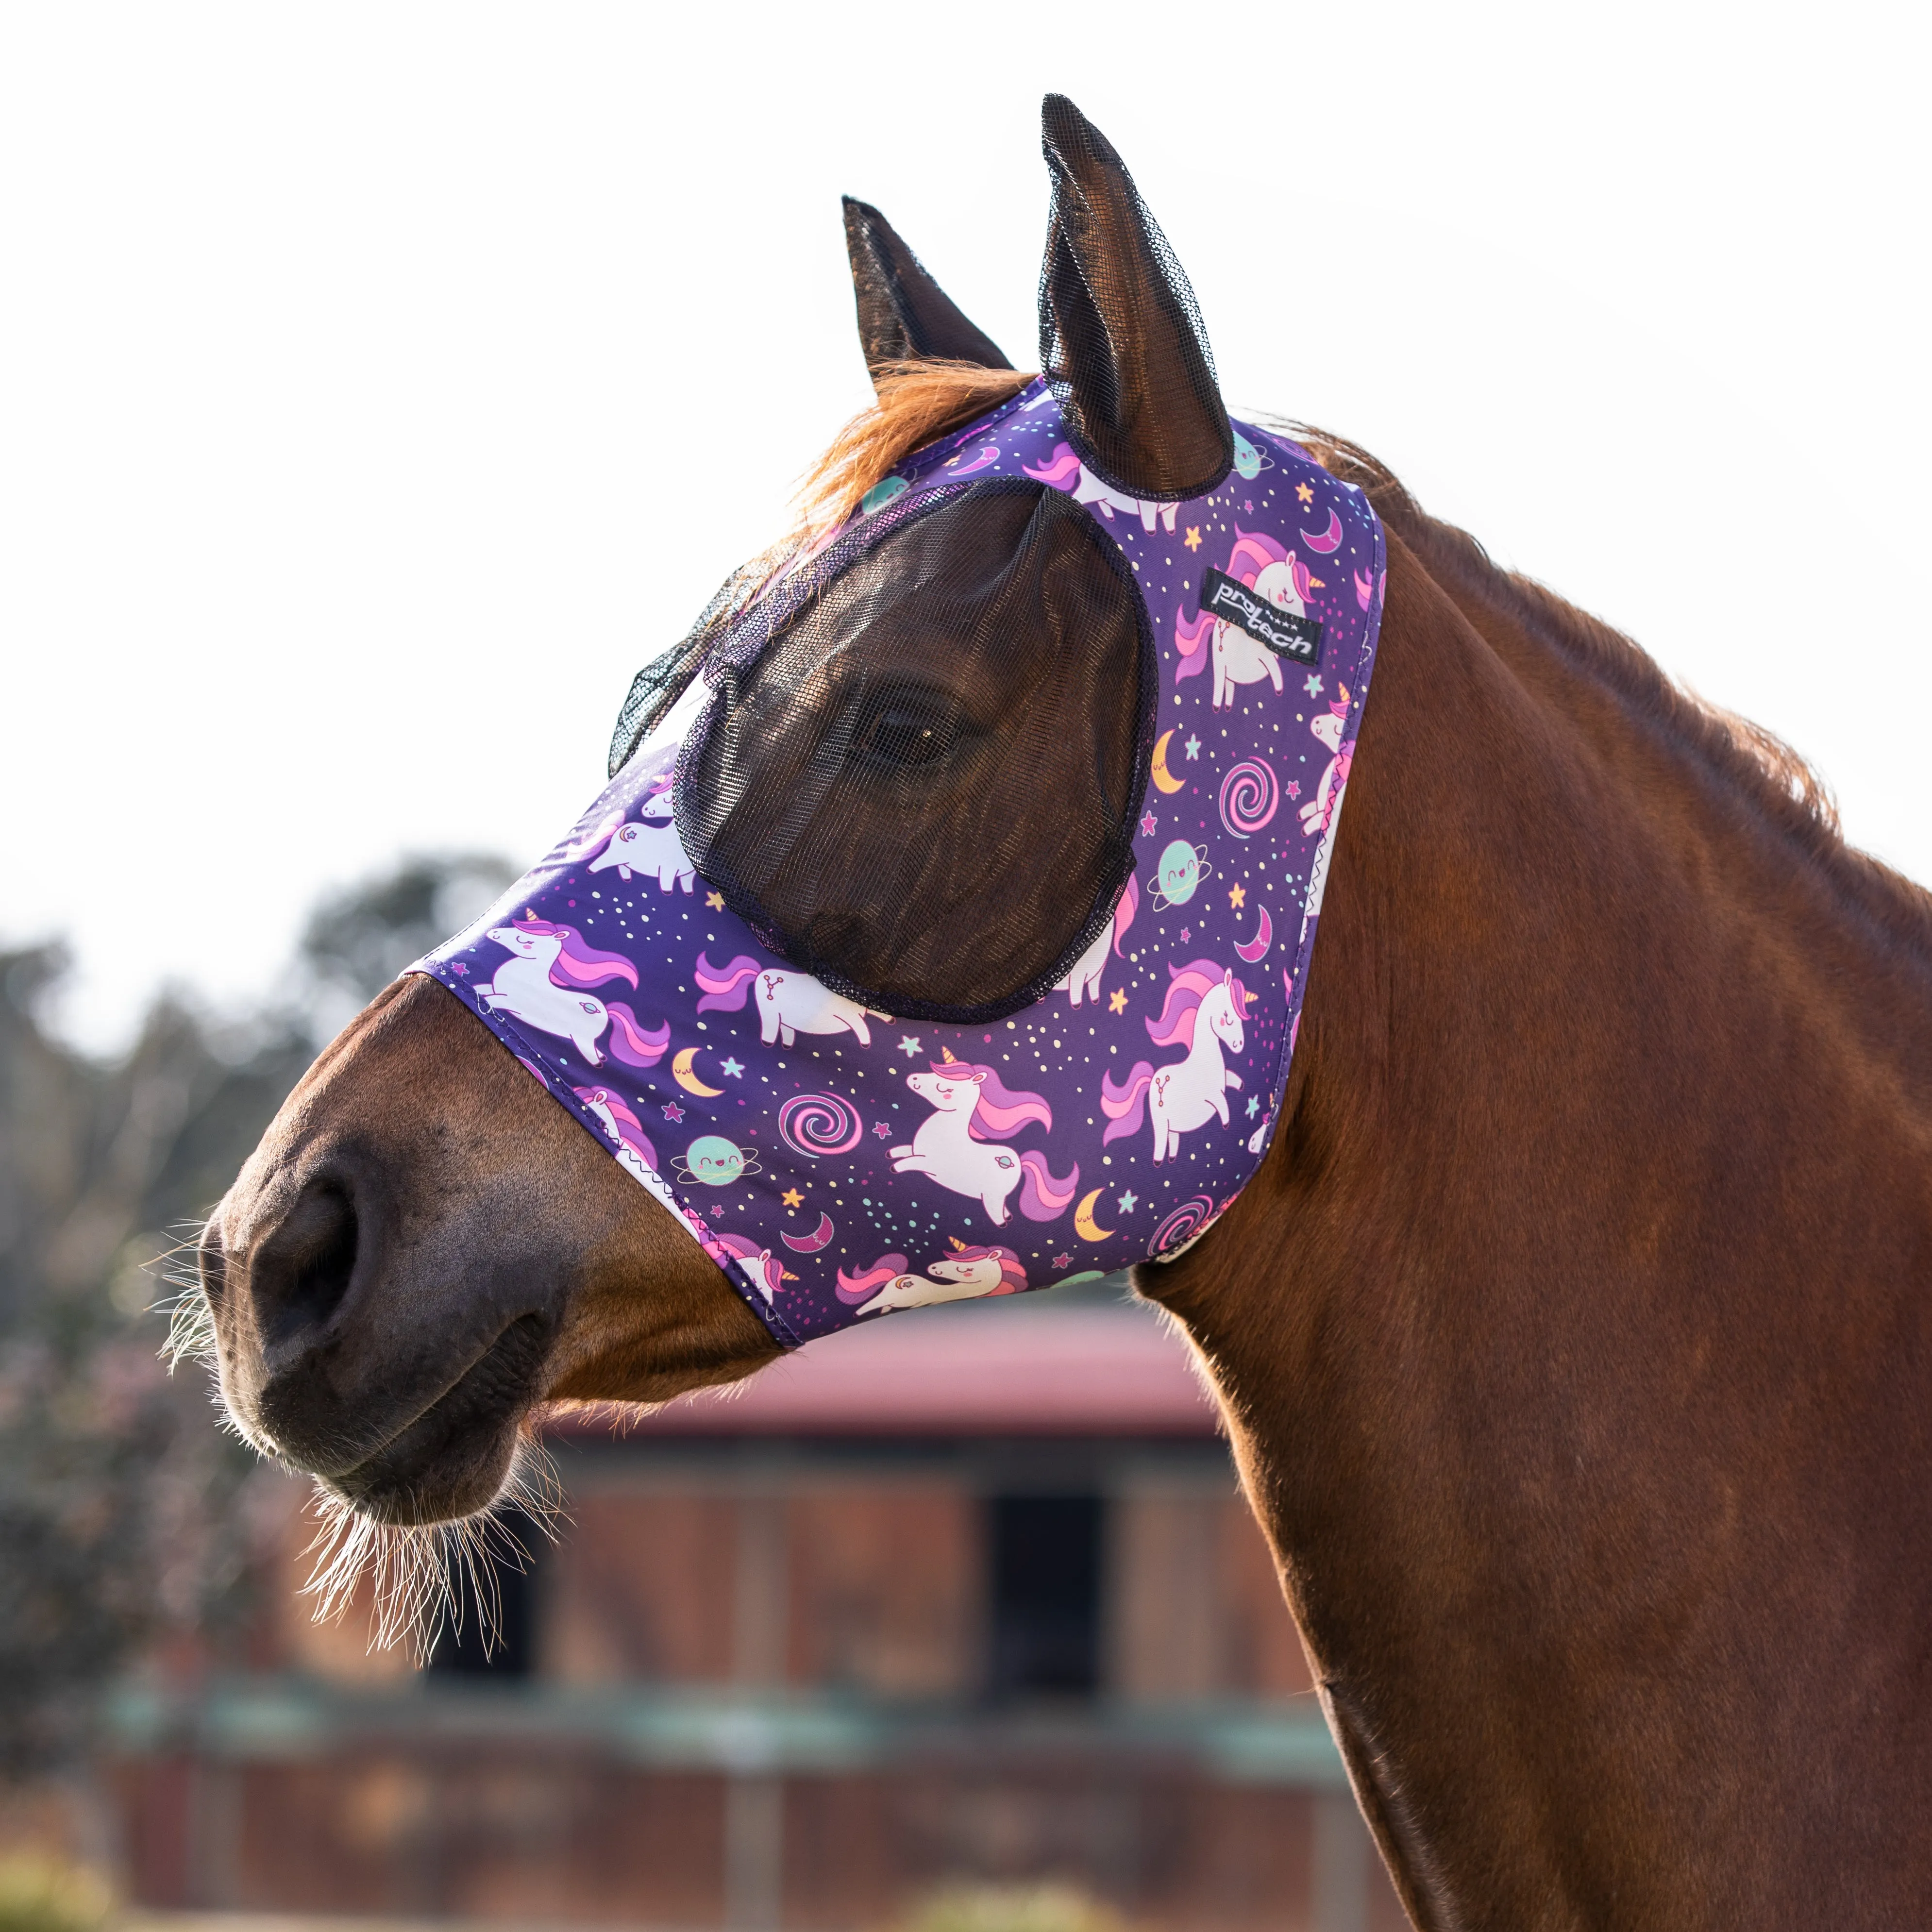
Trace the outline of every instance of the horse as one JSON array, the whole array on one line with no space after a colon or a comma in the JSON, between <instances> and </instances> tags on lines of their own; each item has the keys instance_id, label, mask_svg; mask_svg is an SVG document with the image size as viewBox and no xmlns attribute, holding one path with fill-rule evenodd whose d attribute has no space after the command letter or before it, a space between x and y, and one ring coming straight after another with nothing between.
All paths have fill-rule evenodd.
<instances>
[{"instance_id":1,"label":"horse","mask_svg":"<svg viewBox=\"0 0 1932 1932\"><path fill-rule=\"evenodd\" d=\"M1243 1488L1267 1537L1355 1793L1410 1916L1420 1928L1882 1928L1932 1919L1932 897L1844 843L1818 780L1771 736L1685 696L1634 645L1426 514L1390 471L1344 439L1300 430L1301 446L1373 502L1388 538L1381 640L1288 1083L1266 1160L1196 1240L1133 1278L1186 1340L1217 1397ZM224 1402L250 1441L316 1478L377 1545L489 1508L542 1404L586 1398L650 1402L758 1372L782 1351L707 1255L439 984L418 974L391 985L319 1057L208 1221L198 1252ZM1215 393L1144 208L1112 151L1056 97L1045 116L1057 196L1042 289L1052 376L1144 478L1206 444ZM907 454L1024 386L881 220L859 232L848 210L863 344L880 400L817 482L842 516ZM1683 522L1703 490L1750 488L1654 434L1622 454L1670 486Z\"/></svg>"},{"instance_id":2,"label":"horse","mask_svg":"<svg viewBox=\"0 0 1932 1932\"><path fill-rule=\"evenodd\" d=\"M992 1066L946 1060L908 1076L907 1084L935 1110L916 1131L911 1142L890 1148L895 1172L925 1174L952 1191L979 1199L994 1226L1004 1226L1008 1218L1007 1198L1018 1187L1020 1212L1030 1220L1052 1220L1064 1212L1077 1191L1079 1168L1063 1180L1052 1176L1045 1156L1034 1149L1018 1154L992 1137L1017 1132L1030 1121L1050 1126L1052 1117L1048 1103L1037 1094L1009 1092Z\"/></svg>"},{"instance_id":3,"label":"horse","mask_svg":"<svg viewBox=\"0 0 1932 1932\"><path fill-rule=\"evenodd\" d=\"M1144 1109L1150 1120L1156 1162L1179 1156L1180 1135L1217 1118L1224 1127L1231 1120L1226 1091L1241 1088L1241 1077L1222 1062L1222 1047L1238 1054L1244 1046L1243 1020L1250 997L1230 969L1218 975L1214 962L1203 960L1184 968L1170 968L1170 986L1161 1017L1144 1022L1155 1045L1186 1044L1186 1058L1156 1070L1149 1062L1136 1061L1124 1083L1103 1076L1101 1106L1110 1123L1102 1135L1103 1146L1138 1130ZM1260 1097L1255 1096L1249 1109L1250 1118L1260 1110Z\"/></svg>"}]
</instances>

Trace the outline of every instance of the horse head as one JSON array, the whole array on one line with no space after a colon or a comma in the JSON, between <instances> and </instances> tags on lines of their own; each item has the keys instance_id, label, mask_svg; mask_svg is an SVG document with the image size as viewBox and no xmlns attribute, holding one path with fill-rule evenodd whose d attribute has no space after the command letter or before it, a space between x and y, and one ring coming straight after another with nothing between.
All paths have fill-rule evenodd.
<instances>
[{"instance_id":1,"label":"horse head","mask_svg":"<svg viewBox=\"0 0 1932 1932\"><path fill-rule=\"evenodd\" d=\"M802 600L763 656L732 671L732 700L680 789L680 835L700 875L732 881L804 973L870 990L869 1010L929 1018L1016 1012L1074 963L1130 867L1160 674L1148 616L1118 545L1064 490L1022 477L969 484L912 517L882 484L896 464L1032 386L956 308L875 209L846 206L862 346L880 400L831 522L807 532L794 554L799 574L863 500L882 539ZM420 975L389 987L328 1048L290 1098L206 1227L200 1274L218 1337L221 1390L235 1422L262 1451L307 1471L364 1515L395 1524L451 1519L488 1507L503 1483L532 1409L566 1398L650 1401L747 1375L778 1354L772 1335L676 1214L551 1096L450 991ZM1168 502L1213 488L1232 464L1232 436L1186 280L1112 148L1066 100L1049 98L1044 119L1054 200L1039 296L1042 367L1066 424L1110 482L1138 500ZM910 1084L938 1109L970 1112L980 1094L976 1078L920 1072ZM488 937L519 957L554 962L563 942L506 922ZM660 784L596 864L671 815L671 793ZM781 576L760 612L788 594Z\"/></svg>"}]
</instances>

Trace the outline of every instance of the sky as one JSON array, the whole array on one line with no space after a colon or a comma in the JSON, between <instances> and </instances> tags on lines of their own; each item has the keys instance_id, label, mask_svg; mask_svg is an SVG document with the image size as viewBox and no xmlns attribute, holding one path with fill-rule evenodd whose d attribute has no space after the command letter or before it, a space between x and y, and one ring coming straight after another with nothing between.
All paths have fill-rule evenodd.
<instances>
[{"instance_id":1,"label":"sky","mask_svg":"<svg viewBox=\"0 0 1932 1932\"><path fill-rule=\"evenodd\" d=\"M1924 10L1896 7L986 4L946 10L696 8L410 4L94 6L0 9L0 946L64 936L76 962L57 1018L83 1045L113 1051L164 983L220 1009L274 998L308 907L406 852L488 850L532 861L597 794L612 719L634 670L680 637L718 582L784 526L792 483L869 392L855 337L838 196L877 202L963 308L1023 368L1037 363L1034 299L1048 192L1037 139L1040 94L1067 92L1119 148L1195 284L1229 406L1317 422L1374 450L1430 509L1636 639L1700 694L1766 724L1811 758L1838 795L1850 839L1932 882L1927 530L1932 528ZM1355 238L1340 267L1305 244L1340 213Z\"/></svg>"}]
</instances>

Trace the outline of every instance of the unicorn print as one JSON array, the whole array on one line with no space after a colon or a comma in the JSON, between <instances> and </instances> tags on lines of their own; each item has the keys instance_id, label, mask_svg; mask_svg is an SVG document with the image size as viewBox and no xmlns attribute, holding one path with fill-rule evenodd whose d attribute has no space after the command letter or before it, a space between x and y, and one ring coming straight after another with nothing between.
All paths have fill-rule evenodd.
<instances>
[{"instance_id":1,"label":"unicorn print","mask_svg":"<svg viewBox=\"0 0 1932 1932\"><path fill-rule=\"evenodd\" d=\"M588 869L595 873L614 867L626 882L636 873L656 876L662 892L669 893L676 884L688 896L694 891L694 869L682 846L674 819L673 796L668 779L646 796L640 807L640 822L620 823L610 833L602 850L590 860Z\"/></svg>"},{"instance_id":2,"label":"unicorn print","mask_svg":"<svg viewBox=\"0 0 1932 1932\"><path fill-rule=\"evenodd\" d=\"M930 1264L930 1276L908 1272L904 1256L888 1254L872 1268L854 1276L839 1269L836 1290L840 1301L856 1306L860 1317L896 1309L931 1306L956 1300L1023 1292L1028 1286L1025 1270L1016 1251L998 1245L970 1246L953 1238L954 1253Z\"/></svg>"},{"instance_id":3,"label":"unicorn print","mask_svg":"<svg viewBox=\"0 0 1932 1932\"><path fill-rule=\"evenodd\" d=\"M614 1156L620 1166L649 1187L659 1172L656 1153L639 1119L626 1102L606 1087L576 1088L572 1090L601 1126L612 1144Z\"/></svg>"},{"instance_id":4,"label":"unicorn print","mask_svg":"<svg viewBox=\"0 0 1932 1932\"><path fill-rule=\"evenodd\" d=\"M1138 893L1135 878L1130 873L1124 892L1108 922L1066 976L1056 984L1054 991L1068 992L1071 1006L1080 1006L1083 994L1092 1004L1099 1002L1100 978L1109 950L1118 956L1120 940L1128 930L1138 907Z\"/></svg>"},{"instance_id":5,"label":"unicorn print","mask_svg":"<svg viewBox=\"0 0 1932 1932\"><path fill-rule=\"evenodd\" d=\"M1191 620L1177 610L1174 639L1180 658L1176 684L1204 670L1211 657L1214 674L1212 709L1232 708L1235 687L1268 680L1278 694L1284 688L1280 658L1274 652L1227 620L1202 612ZM1314 583L1298 557L1266 534L1243 532L1237 524L1236 540L1224 572L1286 612L1306 617L1306 598Z\"/></svg>"},{"instance_id":6,"label":"unicorn print","mask_svg":"<svg viewBox=\"0 0 1932 1932\"><path fill-rule=\"evenodd\" d=\"M590 1066L602 1065L605 1056L597 1042L610 1029L610 1054L632 1067L649 1068L663 1056L670 1037L668 1023L654 1031L644 1030L627 1004L602 1000L581 990L622 978L634 988L639 982L636 967L624 956L589 946L574 926L528 916L513 925L490 928L486 937L514 956L496 968L492 982L475 988L475 995L486 1012L504 1012L534 1028L569 1040Z\"/></svg>"},{"instance_id":7,"label":"unicorn print","mask_svg":"<svg viewBox=\"0 0 1932 1932\"><path fill-rule=\"evenodd\" d=\"M1322 832L1321 841L1312 862L1304 913L1303 933L1305 938L1308 923L1319 916L1338 820L1339 810L1352 762L1355 740L1342 739L1352 700L1344 685L1328 711L1311 720L1310 731L1331 754L1310 800L1299 808L1304 833Z\"/></svg>"},{"instance_id":8,"label":"unicorn print","mask_svg":"<svg viewBox=\"0 0 1932 1932\"><path fill-rule=\"evenodd\" d=\"M734 1261L755 1282L768 1304L772 1303L782 1281L797 1280L796 1275L785 1269L769 1248L748 1238L727 1232L713 1232L702 1237L702 1244L714 1260L728 1266Z\"/></svg>"},{"instance_id":9,"label":"unicorn print","mask_svg":"<svg viewBox=\"0 0 1932 1932\"><path fill-rule=\"evenodd\" d=\"M1154 1162L1179 1156L1180 1133L1198 1128L1216 1116L1225 1126L1231 1121L1226 1090L1241 1088L1240 1076L1222 1063L1222 1048L1238 1054L1244 1046L1244 1017L1252 996L1230 970L1224 973L1211 961L1201 960L1180 968L1168 967L1171 982L1162 1015L1144 1022L1155 1046L1185 1043L1186 1058L1156 1070L1145 1061L1136 1061L1125 1083L1116 1088L1111 1075L1102 1076L1102 1106L1111 1123L1102 1134L1103 1145L1135 1132L1140 1126L1144 1104L1152 1120Z\"/></svg>"},{"instance_id":10,"label":"unicorn print","mask_svg":"<svg viewBox=\"0 0 1932 1932\"><path fill-rule=\"evenodd\" d=\"M796 1034L820 1035L849 1030L865 1046L871 1045L868 1017L890 1019L891 1016L834 993L813 976L795 971L766 968L749 956L738 956L722 969L712 966L700 951L694 973L702 995L695 1011L742 1011L748 996L756 998L763 1043L793 1046Z\"/></svg>"},{"instance_id":11,"label":"unicorn print","mask_svg":"<svg viewBox=\"0 0 1932 1932\"><path fill-rule=\"evenodd\" d=\"M1052 1130L1052 1109L1038 1094L1008 1091L992 1066L949 1060L931 1064L930 1071L909 1075L907 1084L936 1110L919 1128L911 1143L890 1149L896 1172L925 1174L948 1190L980 1200L993 1224L1002 1226L1008 1218L1007 1198L1018 1186L1020 1213L1036 1222L1051 1221L1064 1212L1078 1190L1078 1166L1064 1181L1052 1176L1045 1155L1034 1149L1017 1155L1010 1147L988 1143L994 1136L1016 1132L1030 1123Z\"/></svg>"},{"instance_id":12,"label":"unicorn print","mask_svg":"<svg viewBox=\"0 0 1932 1932\"><path fill-rule=\"evenodd\" d=\"M1113 521L1117 511L1138 516L1147 533L1155 531L1156 515L1168 533L1174 532L1178 502L1142 500L1127 496L1102 482L1090 472L1066 442L1057 444L1050 463L1039 469L1022 465L1026 476L1071 494L1076 503L1096 506L1104 520Z\"/></svg>"}]
</instances>

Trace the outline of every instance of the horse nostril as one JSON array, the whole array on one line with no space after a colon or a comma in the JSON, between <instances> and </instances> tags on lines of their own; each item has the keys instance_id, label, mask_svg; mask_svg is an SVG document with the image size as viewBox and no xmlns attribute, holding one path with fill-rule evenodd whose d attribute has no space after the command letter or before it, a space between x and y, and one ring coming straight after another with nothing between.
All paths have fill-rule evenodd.
<instances>
[{"instance_id":1,"label":"horse nostril","mask_svg":"<svg viewBox=\"0 0 1932 1932\"><path fill-rule=\"evenodd\" d=\"M309 1182L290 1213L266 1238L250 1264L249 1279L262 1347L271 1352L327 1323L346 1293L354 1269L358 1247L358 1219L348 1192L338 1180L322 1180Z\"/></svg>"}]
</instances>

